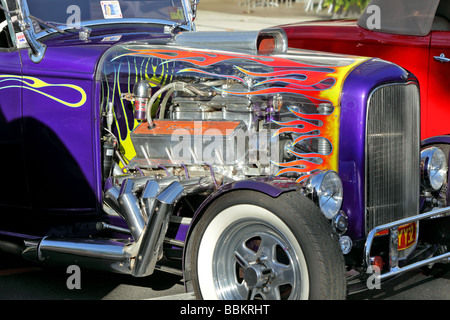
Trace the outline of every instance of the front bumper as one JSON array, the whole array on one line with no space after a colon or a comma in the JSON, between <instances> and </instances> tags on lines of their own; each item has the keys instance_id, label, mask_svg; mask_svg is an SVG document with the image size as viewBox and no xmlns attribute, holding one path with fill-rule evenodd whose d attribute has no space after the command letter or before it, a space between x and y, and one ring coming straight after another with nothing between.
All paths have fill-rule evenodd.
<instances>
[{"instance_id":1,"label":"front bumper","mask_svg":"<svg viewBox=\"0 0 450 320\"><path fill-rule=\"evenodd\" d=\"M364 261L367 268L371 267L371 249L377 234L385 230L389 230L389 270L375 275L375 278L381 281L417 268L444 260L450 260L450 252L448 252L421 260L401 267L399 265L399 254L397 240L398 242L398 228L404 225L422 220L445 217L450 214L450 207L445 207L443 208L436 209L430 212L395 221L390 223L378 226L371 231L367 237L364 250Z\"/></svg>"}]
</instances>

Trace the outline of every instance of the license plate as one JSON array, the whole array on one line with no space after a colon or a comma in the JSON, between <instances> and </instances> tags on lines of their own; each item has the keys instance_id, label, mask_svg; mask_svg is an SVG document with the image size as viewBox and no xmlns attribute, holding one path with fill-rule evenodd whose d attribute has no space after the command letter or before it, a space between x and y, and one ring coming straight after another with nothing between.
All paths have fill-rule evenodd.
<instances>
[{"instance_id":1,"label":"license plate","mask_svg":"<svg viewBox=\"0 0 450 320\"><path fill-rule=\"evenodd\" d=\"M409 224L401 226L398 229L398 249L399 251L404 250L414 245L416 241L417 230L417 226L416 222L414 222Z\"/></svg>"}]
</instances>

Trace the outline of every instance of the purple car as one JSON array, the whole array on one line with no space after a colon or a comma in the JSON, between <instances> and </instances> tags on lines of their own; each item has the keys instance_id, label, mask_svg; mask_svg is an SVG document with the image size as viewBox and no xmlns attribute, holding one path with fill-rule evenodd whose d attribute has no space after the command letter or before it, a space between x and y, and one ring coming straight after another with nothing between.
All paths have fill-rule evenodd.
<instances>
[{"instance_id":1,"label":"purple car","mask_svg":"<svg viewBox=\"0 0 450 320\"><path fill-rule=\"evenodd\" d=\"M0 248L45 265L79 266L145 278L158 269L182 275L187 289L201 299L343 299L359 285L367 288L410 269L448 260L447 175L448 148L440 149L440 137L421 145L419 83L414 76L399 66L379 59L288 49L286 35L282 29L268 29L252 32L196 32L194 24L197 0L126 0L116 1L84 0L0 0L0 140L3 175L1 193Z\"/></svg>"}]
</instances>

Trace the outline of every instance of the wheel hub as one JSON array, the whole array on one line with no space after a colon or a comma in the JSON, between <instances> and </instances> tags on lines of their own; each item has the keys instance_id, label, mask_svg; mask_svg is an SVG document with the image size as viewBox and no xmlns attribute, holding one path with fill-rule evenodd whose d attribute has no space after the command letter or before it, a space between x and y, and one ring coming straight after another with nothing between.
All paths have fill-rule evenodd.
<instances>
[{"instance_id":1,"label":"wheel hub","mask_svg":"<svg viewBox=\"0 0 450 320\"><path fill-rule=\"evenodd\" d=\"M244 271L244 280L247 284L250 287L255 288L259 288L266 284L268 281L272 273L271 269L268 268L262 264L256 263L248 266Z\"/></svg>"}]
</instances>

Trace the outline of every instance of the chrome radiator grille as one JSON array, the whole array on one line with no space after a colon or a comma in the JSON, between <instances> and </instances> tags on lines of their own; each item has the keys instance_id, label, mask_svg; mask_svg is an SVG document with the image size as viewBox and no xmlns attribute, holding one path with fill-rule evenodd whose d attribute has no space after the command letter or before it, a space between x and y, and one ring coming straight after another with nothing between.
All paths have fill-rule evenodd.
<instances>
[{"instance_id":1,"label":"chrome radiator grille","mask_svg":"<svg viewBox=\"0 0 450 320\"><path fill-rule=\"evenodd\" d=\"M366 143L366 234L376 226L407 217L418 213L419 207L420 180L419 165L420 139L420 99L417 86L413 84L395 84L379 87L373 91L369 100L367 114Z\"/></svg>"}]
</instances>

